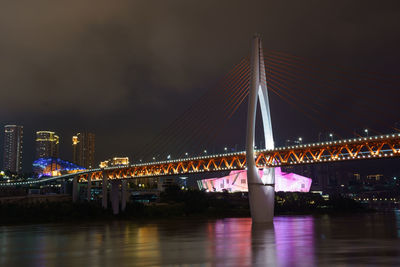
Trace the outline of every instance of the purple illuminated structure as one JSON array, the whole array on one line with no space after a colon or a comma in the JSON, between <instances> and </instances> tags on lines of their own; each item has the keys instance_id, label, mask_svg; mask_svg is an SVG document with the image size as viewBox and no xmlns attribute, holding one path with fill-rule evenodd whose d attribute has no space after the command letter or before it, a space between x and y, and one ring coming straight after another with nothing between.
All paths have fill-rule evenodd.
<instances>
[{"instance_id":1,"label":"purple illuminated structure","mask_svg":"<svg viewBox=\"0 0 400 267\"><path fill-rule=\"evenodd\" d=\"M199 189L205 189L211 192L221 192L225 190L232 192L248 192L247 172L243 170L239 171L231 171L229 175L224 177L218 178L214 178L199 180L198 183ZM291 173L286 173L281 171L281 168L277 167L279 168L275 168L275 191L292 192L309 192L312 183L312 179L297 174ZM259 170L260 177L263 177L263 170Z\"/></svg>"},{"instance_id":2,"label":"purple illuminated structure","mask_svg":"<svg viewBox=\"0 0 400 267\"><path fill-rule=\"evenodd\" d=\"M86 169L82 167L75 164L59 158L49 157L47 158L40 158L34 161L33 164L33 168L34 172L38 175L39 178L43 176L49 176L47 177L55 176L59 176L63 174L72 173L76 173L76 172L85 170Z\"/></svg>"}]
</instances>

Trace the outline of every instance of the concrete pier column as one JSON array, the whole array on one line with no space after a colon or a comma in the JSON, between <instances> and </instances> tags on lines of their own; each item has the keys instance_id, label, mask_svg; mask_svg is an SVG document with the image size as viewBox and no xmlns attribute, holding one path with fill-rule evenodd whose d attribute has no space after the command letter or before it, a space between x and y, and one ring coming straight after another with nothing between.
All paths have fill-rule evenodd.
<instances>
[{"instance_id":1,"label":"concrete pier column","mask_svg":"<svg viewBox=\"0 0 400 267\"><path fill-rule=\"evenodd\" d=\"M67 194L68 192L68 182L64 180L61 182L60 194Z\"/></svg>"},{"instance_id":2,"label":"concrete pier column","mask_svg":"<svg viewBox=\"0 0 400 267\"><path fill-rule=\"evenodd\" d=\"M114 215L119 214L119 204L120 200L119 193L119 189L120 181L112 181L111 184L111 194L110 199L111 197L111 202L113 213Z\"/></svg>"},{"instance_id":3,"label":"concrete pier column","mask_svg":"<svg viewBox=\"0 0 400 267\"><path fill-rule=\"evenodd\" d=\"M88 174L87 183L87 201L90 202L91 200L91 186L92 188L91 174Z\"/></svg>"},{"instance_id":4,"label":"concrete pier column","mask_svg":"<svg viewBox=\"0 0 400 267\"><path fill-rule=\"evenodd\" d=\"M73 177L72 194L72 199L74 203L78 201L79 194L78 181L78 177L76 176L74 177Z\"/></svg>"},{"instance_id":5,"label":"concrete pier column","mask_svg":"<svg viewBox=\"0 0 400 267\"><path fill-rule=\"evenodd\" d=\"M122 180L121 193L121 211L125 211L126 207L127 200L128 196L128 190L127 192L128 187L127 184L127 180Z\"/></svg>"},{"instance_id":6,"label":"concrete pier column","mask_svg":"<svg viewBox=\"0 0 400 267\"><path fill-rule=\"evenodd\" d=\"M107 209L108 205L108 181L107 172L106 174L103 170L102 185L102 207L105 209Z\"/></svg>"}]
</instances>

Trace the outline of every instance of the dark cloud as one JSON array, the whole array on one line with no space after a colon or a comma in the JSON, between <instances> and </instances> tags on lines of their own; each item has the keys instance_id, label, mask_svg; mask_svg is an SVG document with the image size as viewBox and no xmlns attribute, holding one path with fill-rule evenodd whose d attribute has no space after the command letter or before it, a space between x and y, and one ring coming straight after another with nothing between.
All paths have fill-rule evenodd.
<instances>
[{"instance_id":1,"label":"dark cloud","mask_svg":"<svg viewBox=\"0 0 400 267\"><path fill-rule=\"evenodd\" d=\"M33 131L41 129L59 130L63 143L64 157L69 158L69 140L72 133L86 127L98 135L97 160L119 153L135 156L135 152L144 139L150 139L158 129L166 125L203 92L211 86L244 56L248 55L250 38L255 31L263 34L265 48L283 51L313 59L324 59L333 63L376 71L398 74L400 54L398 50L400 25L398 18L400 14L397 1L326 1L187 1L182 0L164 1L147 0L133 1L94 1L90 0L70 1L15 1L3 0L0 9L0 121L26 124L26 159L33 153ZM281 121L288 117L287 111L274 106L275 121ZM277 129L287 129L278 122Z\"/></svg>"}]
</instances>

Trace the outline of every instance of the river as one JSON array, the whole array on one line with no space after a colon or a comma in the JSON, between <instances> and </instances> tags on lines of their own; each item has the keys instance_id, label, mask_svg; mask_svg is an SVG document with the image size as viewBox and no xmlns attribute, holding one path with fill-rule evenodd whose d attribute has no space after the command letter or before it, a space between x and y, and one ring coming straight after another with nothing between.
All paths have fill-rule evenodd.
<instances>
[{"instance_id":1,"label":"river","mask_svg":"<svg viewBox=\"0 0 400 267\"><path fill-rule=\"evenodd\" d=\"M379 213L346 215L296 216L277 216L274 220L274 224L268 227L252 227L251 218L233 218L213 220L195 219L164 220L159 222L142 223L122 221L96 223L23 225L13 226L0 226L0 266L118 266L174 266L178 265L193 266L369 266L400 266L400 211L389 213Z\"/></svg>"}]
</instances>

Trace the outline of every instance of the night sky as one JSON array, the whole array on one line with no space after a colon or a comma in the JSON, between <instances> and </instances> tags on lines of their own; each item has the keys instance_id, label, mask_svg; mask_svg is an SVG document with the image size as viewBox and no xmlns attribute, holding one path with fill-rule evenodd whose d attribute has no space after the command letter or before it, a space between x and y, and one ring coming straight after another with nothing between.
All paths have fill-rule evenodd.
<instances>
[{"instance_id":1,"label":"night sky","mask_svg":"<svg viewBox=\"0 0 400 267\"><path fill-rule=\"evenodd\" d=\"M39 130L54 130L61 138L61 158L71 160L71 136L84 129L96 133L96 162L115 156L129 156L136 161L141 146L152 139L162 129L167 126L208 89L214 86L233 66L250 53L250 39L255 32L263 34L263 48L282 52L321 62L327 65L342 66L349 69L368 71L372 77L383 77L395 83L386 88L377 83L370 97L355 98L344 94L340 99L332 99L332 106L338 101L346 105L364 101L371 111L368 116L352 118L361 121L362 126L376 128L383 132L394 132L382 124L391 125L400 120L398 108L400 61L400 10L398 1L236 1L229 0L211 1L150 1L91 1L87 0L69 1L20 0L16 1L2 1L0 9L0 124L22 124L25 130L24 169L29 172L34 155L34 131ZM302 136L306 142L316 141L318 133L325 130L286 106L280 99L271 94L270 100L275 139L278 145L282 145L285 139ZM224 133L230 136L218 140L214 147L244 143L245 103ZM349 138L354 128L346 118L353 115L350 108L337 115L350 130L340 134ZM387 105L374 103L375 97L381 97ZM328 88L322 88L313 92L323 95ZM387 111L387 116L373 111L377 109Z\"/></svg>"}]
</instances>

